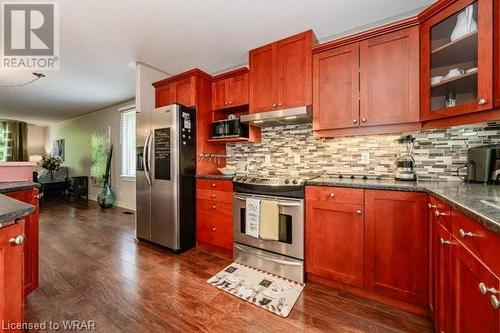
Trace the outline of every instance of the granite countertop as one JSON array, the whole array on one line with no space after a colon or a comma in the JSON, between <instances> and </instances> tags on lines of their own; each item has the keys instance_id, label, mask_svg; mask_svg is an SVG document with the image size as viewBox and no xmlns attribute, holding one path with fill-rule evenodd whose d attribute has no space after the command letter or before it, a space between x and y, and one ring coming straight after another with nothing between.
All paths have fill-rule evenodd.
<instances>
[{"instance_id":1,"label":"granite countertop","mask_svg":"<svg viewBox=\"0 0 500 333\"><path fill-rule=\"evenodd\" d=\"M18 182L0 182L0 193L5 193L24 190L26 189L30 189L36 187L40 187L40 184L33 182L25 181L22 181Z\"/></svg>"},{"instance_id":2,"label":"granite countertop","mask_svg":"<svg viewBox=\"0 0 500 333\"><path fill-rule=\"evenodd\" d=\"M479 222L488 229L500 234L500 209L483 202L482 200L495 199L500 200L500 186L494 185L473 184L460 182L449 182L421 181L411 182L397 181L393 179L370 180L353 179L342 179L325 177L321 177L307 181L307 185L328 186L385 190L392 190L420 192L428 193L436 196L456 209Z\"/></svg>"},{"instance_id":3,"label":"granite countertop","mask_svg":"<svg viewBox=\"0 0 500 333\"><path fill-rule=\"evenodd\" d=\"M8 197L4 195L0 194L0 228L13 224L18 219L34 212L36 208L32 205L27 204L18 200Z\"/></svg>"},{"instance_id":4,"label":"granite countertop","mask_svg":"<svg viewBox=\"0 0 500 333\"><path fill-rule=\"evenodd\" d=\"M234 177L234 175L229 175L218 174L214 175L196 175L196 178L201 179L205 179L222 180L232 180Z\"/></svg>"}]
</instances>

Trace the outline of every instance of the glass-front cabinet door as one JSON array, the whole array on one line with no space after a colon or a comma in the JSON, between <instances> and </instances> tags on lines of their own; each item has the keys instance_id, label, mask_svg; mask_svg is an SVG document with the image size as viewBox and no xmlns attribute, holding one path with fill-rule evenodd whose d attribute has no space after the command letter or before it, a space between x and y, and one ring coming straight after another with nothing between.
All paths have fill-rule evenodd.
<instances>
[{"instance_id":1,"label":"glass-front cabinet door","mask_svg":"<svg viewBox=\"0 0 500 333\"><path fill-rule=\"evenodd\" d=\"M422 44L421 48L422 66L421 70L422 90L422 110L421 115L423 120L430 120L492 109L493 99L493 81L492 68L493 46L493 5L492 0L459 0L437 13L422 24Z\"/></svg>"}]
</instances>

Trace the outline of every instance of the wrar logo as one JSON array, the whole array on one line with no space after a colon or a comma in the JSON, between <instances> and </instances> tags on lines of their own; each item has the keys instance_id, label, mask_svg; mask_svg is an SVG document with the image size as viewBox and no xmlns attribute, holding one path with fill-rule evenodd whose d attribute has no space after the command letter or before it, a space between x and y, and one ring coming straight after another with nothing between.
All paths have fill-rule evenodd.
<instances>
[{"instance_id":1,"label":"wrar logo","mask_svg":"<svg viewBox=\"0 0 500 333\"><path fill-rule=\"evenodd\" d=\"M59 8L57 3L11 3L7 2L2 4L3 9L2 22L3 27L2 40L2 55L1 68L13 70L52 70L59 69Z\"/></svg>"}]
</instances>

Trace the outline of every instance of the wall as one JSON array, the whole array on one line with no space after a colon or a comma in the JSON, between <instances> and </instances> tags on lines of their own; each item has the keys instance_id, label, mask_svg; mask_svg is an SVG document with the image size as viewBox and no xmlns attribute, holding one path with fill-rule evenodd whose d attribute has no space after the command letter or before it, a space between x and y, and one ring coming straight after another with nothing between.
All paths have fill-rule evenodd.
<instances>
[{"instance_id":1,"label":"wall","mask_svg":"<svg viewBox=\"0 0 500 333\"><path fill-rule=\"evenodd\" d=\"M123 107L134 103L136 101L132 100L105 109L90 113L86 115L49 126L45 138L45 150L51 153L53 141L59 139L65 139L65 160L63 165L69 167L69 176L90 176L90 160L91 138L92 133L105 130L110 129L111 140L114 146L111 174L112 187L117 196L117 205L129 209L135 209L135 180L120 178L121 167L120 132L120 114L118 110ZM89 199L96 200L100 188L89 183Z\"/></svg>"},{"instance_id":2,"label":"wall","mask_svg":"<svg viewBox=\"0 0 500 333\"><path fill-rule=\"evenodd\" d=\"M227 149L228 159L228 164L235 165L242 161L247 162L249 174L274 175L290 174L294 175L315 173L344 174L362 174L379 175L385 177L392 177L395 160L400 149L400 145L394 141L401 136L396 134L337 138L331 139L314 139L311 124L283 127L265 128L262 132L262 141L257 144L241 143L228 145ZM416 136L414 151L414 157L416 161L418 179L447 180L457 180L456 170L466 162L467 147L493 143L500 143L500 122L494 122L467 126L410 133ZM369 161L366 165L360 163L364 152L369 153ZM266 165L265 156L270 156L270 163Z\"/></svg>"}]
</instances>

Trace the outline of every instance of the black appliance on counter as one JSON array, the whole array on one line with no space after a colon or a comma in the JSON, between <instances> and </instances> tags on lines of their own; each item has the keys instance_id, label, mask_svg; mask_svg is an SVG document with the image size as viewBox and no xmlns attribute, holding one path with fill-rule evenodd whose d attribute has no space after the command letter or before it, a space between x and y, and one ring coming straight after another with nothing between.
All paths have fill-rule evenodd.
<instances>
[{"instance_id":1,"label":"black appliance on counter","mask_svg":"<svg viewBox=\"0 0 500 333\"><path fill-rule=\"evenodd\" d=\"M467 154L467 176L466 180L470 182L487 183L500 183L500 144L492 144L471 148L469 148Z\"/></svg>"},{"instance_id":2,"label":"black appliance on counter","mask_svg":"<svg viewBox=\"0 0 500 333\"><path fill-rule=\"evenodd\" d=\"M216 139L242 137L248 137L248 124L241 123L239 118L235 117L227 119L212 122L212 138Z\"/></svg>"}]
</instances>

